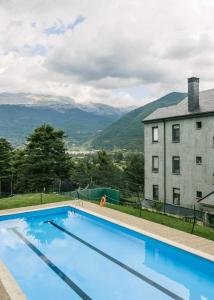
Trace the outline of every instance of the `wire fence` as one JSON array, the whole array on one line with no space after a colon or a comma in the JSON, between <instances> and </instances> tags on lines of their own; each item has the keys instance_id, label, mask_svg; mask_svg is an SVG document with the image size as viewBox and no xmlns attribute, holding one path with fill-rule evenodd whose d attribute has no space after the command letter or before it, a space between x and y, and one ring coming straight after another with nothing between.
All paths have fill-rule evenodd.
<instances>
[{"instance_id":1,"label":"wire fence","mask_svg":"<svg viewBox=\"0 0 214 300\"><path fill-rule=\"evenodd\" d=\"M65 192L61 194L66 195L72 196L79 199L86 200L98 201L100 200L102 196L106 195L107 201L110 203L116 204L120 204L120 191L115 189L103 187L95 188L88 187L84 189L78 189L74 191L68 192L67 193Z\"/></svg>"},{"instance_id":2,"label":"wire fence","mask_svg":"<svg viewBox=\"0 0 214 300\"><path fill-rule=\"evenodd\" d=\"M187 207L180 206L153 200L145 199L144 198L143 192L132 192L126 189L119 189L119 194L120 196L119 201L115 196L107 195L107 203L112 204L124 206L128 206L139 210L139 216L143 215L142 214L142 210L150 210L161 213L171 215L182 218L186 221L194 224L198 221L200 222L204 222L204 211L198 209ZM92 187L96 190L100 189L101 193L94 198L88 197L85 193L82 196L82 190L79 190L79 197L85 200L90 200L98 202L104 194L106 194L107 189L111 190L113 188L112 186L107 188L105 187L100 188L98 184L93 183L93 185L87 185L90 191Z\"/></svg>"},{"instance_id":3,"label":"wire fence","mask_svg":"<svg viewBox=\"0 0 214 300\"><path fill-rule=\"evenodd\" d=\"M180 216L186 218L190 217L188 218L194 217L198 220L203 222L204 214L203 210L200 210L192 208L180 206L168 203L165 203L158 201L147 199L143 199L142 204L143 207L148 209L152 209L157 211L162 212L169 214Z\"/></svg>"},{"instance_id":4,"label":"wire fence","mask_svg":"<svg viewBox=\"0 0 214 300\"><path fill-rule=\"evenodd\" d=\"M85 200L99 201L105 193L107 197L107 202L116 205L129 206L140 210L145 209L177 216L185 218L191 220L195 219L202 222L205 218L205 212L202 210L179 206L168 203L163 203L159 201L144 199L143 189L143 185L126 180L122 182L112 184L108 182L107 178L100 181L94 180L90 177L84 176L85 188L78 188L79 183L74 183L68 180L63 181L59 180L54 181L52 185L50 190L45 192L52 192L66 195L74 196L77 198L81 198ZM7 196L13 196L13 185L9 184L3 189L1 189L1 193L0 198ZM42 188L41 187L41 191L36 192L44 192ZM133 187L130 189L131 185ZM2 188L4 187L2 184Z\"/></svg>"},{"instance_id":5,"label":"wire fence","mask_svg":"<svg viewBox=\"0 0 214 300\"><path fill-rule=\"evenodd\" d=\"M90 200L99 201L104 194L107 194L107 202L114 204L119 204L125 206L129 206L134 208L143 209L147 209L168 214L191 219L191 218L195 218L200 221L203 221L204 217L204 211L188 207L184 207L168 203L164 203L159 201L144 199L143 188L141 185L136 184L136 191L132 191L127 187L121 188L114 184L110 184L106 181L102 179L102 184L96 181L88 180L87 189L78 189L79 193L78 197L82 198L85 200ZM119 192L119 197L108 193L107 190L115 190ZM99 191L99 193L95 192L93 191ZM128 183L131 184L131 182Z\"/></svg>"}]
</instances>

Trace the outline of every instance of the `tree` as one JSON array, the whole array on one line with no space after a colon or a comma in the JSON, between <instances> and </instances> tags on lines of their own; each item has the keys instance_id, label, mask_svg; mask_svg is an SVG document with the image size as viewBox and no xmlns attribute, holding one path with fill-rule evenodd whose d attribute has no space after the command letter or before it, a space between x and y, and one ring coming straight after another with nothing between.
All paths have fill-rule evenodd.
<instances>
[{"instance_id":1,"label":"tree","mask_svg":"<svg viewBox=\"0 0 214 300\"><path fill-rule=\"evenodd\" d=\"M5 139L4 138L0 138L0 197L2 194L2 184L3 180L6 181L7 181L11 180L12 172L12 155L13 151L12 147L9 142Z\"/></svg>"},{"instance_id":2,"label":"tree","mask_svg":"<svg viewBox=\"0 0 214 300\"><path fill-rule=\"evenodd\" d=\"M122 151L118 151L114 153L113 156L115 161L118 162L122 162L120 161L124 160L124 156Z\"/></svg>"},{"instance_id":3,"label":"tree","mask_svg":"<svg viewBox=\"0 0 214 300\"><path fill-rule=\"evenodd\" d=\"M127 180L127 185L129 189L129 190L137 192L143 191L144 185L144 155L140 153L135 153L137 154L130 154L127 158L127 162L126 167L124 170L125 180Z\"/></svg>"},{"instance_id":4,"label":"tree","mask_svg":"<svg viewBox=\"0 0 214 300\"><path fill-rule=\"evenodd\" d=\"M93 171L93 181L99 185L108 186L116 188L119 188L121 184L122 178L122 172L114 163L111 156L105 151L103 150L98 152L96 156L95 155L93 164L94 163L95 167Z\"/></svg>"},{"instance_id":5,"label":"tree","mask_svg":"<svg viewBox=\"0 0 214 300\"><path fill-rule=\"evenodd\" d=\"M14 190L17 192L22 193L28 191L29 191L29 174L27 173L26 162L26 153L25 149L16 149L14 152L13 166L14 170Z\"/></svg>"},{"instance_id":6,"label":"tree","mask_svg":"<svg viewBox=\"0 0 214 300\"><path fill-rule=\"evenodd\" d=\"M88 156L82 159L78 159L73 165L74 166L72 170L71 171L71 180L75 182L77 187L81 187L82 188L87 186L92 180L93 175L94 173L94 169L95 167L93 163L93 159L92 159Z\"/></svg>"},{"instance_id":7,"label":"tree","mask_svg":"<svg viewBox=\"0 0 214 300\"><path fill-rule=\"evenodd\" d=\"M27 142L26 148L22 154L22 164L24 167L24 175L22 179L27 187L28 191L48 191L54 182L58 181L60 187L60 181L69 178L70 164L70 160L69 156L66 151L64 144L64 140L65 136L63 130L56 130L50 125L45 124L38 128L28 137Z\"/></svg>"},{"instance_id":8,"label":"tree","mask_svg":"<svg viewBox=\"0 0 214 300\"><path fill-rule=\"evenodd\" d=\"M115 165L113 161L111 156L105 151L100 151L93 155L88 156L83 159L79 159L75 164L74 170L72 172L71 178L78 186L83 187L87 186L88 184L92 184L96 186L103 186L117 188L121 187L122 170Z\"/></svg>"}]
</instances>

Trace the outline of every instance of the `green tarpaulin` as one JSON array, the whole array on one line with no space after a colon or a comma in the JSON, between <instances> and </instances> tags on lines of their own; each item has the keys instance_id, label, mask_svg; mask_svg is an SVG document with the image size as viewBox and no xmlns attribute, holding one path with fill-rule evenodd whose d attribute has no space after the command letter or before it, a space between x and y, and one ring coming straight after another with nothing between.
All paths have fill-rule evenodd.
<instances>
[{"instance_id":1,"label":"green tarpaulin","mask_svg":"<svg viewBox=\"0 0 214 300\"><path fill-rule=\"evenodd\" d=\"M93 189L82 189L76 190L72 192L67 192L62 194L67 194L73 196L73 197L87 200L92 200L99 201L103 195L106 195L107 199L107 202L117 204L121 203L120 202L120 193L118 190L107 188L97 188Z\"/></svg>"}]
</instances>

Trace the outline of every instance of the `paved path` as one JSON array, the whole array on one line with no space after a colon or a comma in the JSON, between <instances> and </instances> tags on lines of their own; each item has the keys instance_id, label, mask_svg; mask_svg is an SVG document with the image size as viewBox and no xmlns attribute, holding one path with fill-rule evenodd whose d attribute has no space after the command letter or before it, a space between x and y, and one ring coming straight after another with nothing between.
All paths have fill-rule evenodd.
<instances>
[{"instance_id":1,"label":"paved path","mask_svg":"<svg viewBox=\"0 0 214 300\"><path fill-rule=\"evenodd\" d=\"M0 299L5 300L10 300L10 298L5 290L5 289L2 283L1 282L0 280Z\"/></svg>"}]
</instances>

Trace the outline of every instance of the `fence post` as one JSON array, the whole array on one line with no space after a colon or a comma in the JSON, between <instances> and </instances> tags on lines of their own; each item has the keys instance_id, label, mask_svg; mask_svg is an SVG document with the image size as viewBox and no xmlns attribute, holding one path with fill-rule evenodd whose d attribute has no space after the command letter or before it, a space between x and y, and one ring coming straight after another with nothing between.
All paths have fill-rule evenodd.
<instances>
[{"instance_id":1,"label":"fence post","mask_svg":"<svg viewBox=\"0 0 214 300\"><path fill-rule=\"evenodd\" d=\"M41 205L43 202L43 195L44 194L40 193L40 199Z\"/></svg>"},{"instance_id":2,"label":"fence post","mask_svg":"<svg viewBox=\"0 0 214 300\"><path fill-rule=\"evenodd\" d=\"M196 217L195 204L194 207L194 211L193 220L193 224L191 232L191 234L193 234L195 225L196 223Z\"/></svg>"},{"instance_id":3,"label":"fence post","mask_svg":"<svg viewBox=\"0 0 214 300\"><path fill-rule=\"evenodd\" d=\"M139 209L139 217L141 217L142 209L142 207L140 199L140 194L138 191L137 195L138 199L138 205L137 205Z\"/></svg>"}]
</instances>

